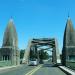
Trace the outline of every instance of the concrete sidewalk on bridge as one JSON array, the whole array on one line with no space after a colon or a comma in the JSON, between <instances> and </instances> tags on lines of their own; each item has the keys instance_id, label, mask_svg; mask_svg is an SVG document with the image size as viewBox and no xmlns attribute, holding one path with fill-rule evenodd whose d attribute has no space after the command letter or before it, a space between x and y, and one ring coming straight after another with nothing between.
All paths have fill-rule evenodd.
<instances>
[{"instance_id":1,"label":"concrete sidewalk on bridge","mask_svg":"<svg viewBox=\"0 0 75 75\"><path fill-rule=\"evenodd\" d=\"M0 71L3 70L13 68L20 66L21 65L16 65L18 66L12 66L0 67Z\"/></svg>"},{"instance_id":2,"label":"concrete sidewalk on bridge","mask_svg":"<svg viewBox=\"0 0 75 75\"><path fill-rule=\"evenodd\" d=\"M59 68L67 74L70 75L75 75L75 71L71 69L64 66L59 66Z\"/></svg>"}]
</instances>

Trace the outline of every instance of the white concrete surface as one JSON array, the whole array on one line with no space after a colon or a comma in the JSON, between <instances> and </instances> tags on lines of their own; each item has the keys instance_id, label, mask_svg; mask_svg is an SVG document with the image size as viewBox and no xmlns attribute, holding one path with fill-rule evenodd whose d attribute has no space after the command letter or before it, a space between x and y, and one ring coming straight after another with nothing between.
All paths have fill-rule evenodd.
<instances>
[{"instance_id":1,"label":"white concrete surface","mask_svg":"<svg viewBox=\"0 0 75 75\"><path fill-rule=\"evenodd\" d=\"M19 66L21 65L16 65L18 66L12 66L0 67L0 71L5 69L14 68Z\"/></svg>"},{"instance_id":2,"label":"white concrete surface","mask_svg":"<svg viewBox=\"0 0 75 75\"><path fill-rule=\"evenodd\" d=\"M75 75L75 71L68 68L64 66L59 66L59 68L60 68L72 75Z\"/></svg>"}]
</instances>

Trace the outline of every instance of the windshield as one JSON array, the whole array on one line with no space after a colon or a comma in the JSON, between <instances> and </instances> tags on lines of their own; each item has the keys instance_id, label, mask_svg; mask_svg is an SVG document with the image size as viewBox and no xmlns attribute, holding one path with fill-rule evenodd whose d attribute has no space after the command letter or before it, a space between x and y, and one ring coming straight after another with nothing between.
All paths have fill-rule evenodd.
<instances>
[{"instance_id":1,"label":"windshield","mask_svg":"<svg viewBox=\"0 0 75 75\"><path fill-rule=\"evenodd\" d=\"M36 61L38 59L32 58L34 59L29 59L32 61Z\"/></svg>"}]
</instances>

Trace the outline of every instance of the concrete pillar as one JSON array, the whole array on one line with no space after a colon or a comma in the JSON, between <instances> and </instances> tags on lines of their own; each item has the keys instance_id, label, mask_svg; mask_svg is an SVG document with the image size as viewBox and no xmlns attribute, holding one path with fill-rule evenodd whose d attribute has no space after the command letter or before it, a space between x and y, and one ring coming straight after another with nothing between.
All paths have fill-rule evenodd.
<instances>
[{"instance_id":1,"label":"concrete pillar","mask_svg":"<svg viewBox=\"0 0 75 75\"><path fill-rule=\"evenodd\" d=\"M7 61L9 61L9 56L7 54Z\"/></svg>"},{"instance_id":2,"label":"concrete pillar","mask_svg":"<svg viewBox=\"0 0 75 75\"><path fill-rule=\"evenodd\" d=\"M25 52L22 63L24 63L28 64L29 55L30 51L30 48L32 44L31 42L32 40L31 38L29 41L26 49Z\"/></svg>"},{"instance_id":3,"label":"concrete pillar","mask_svg":"<svg viewBox=\"0 0 75 75\"><path fill-rule=\"evenodd\" d=\"M57 60L56 55L56 51L54 47L53 46L52 55L52 62L55 63L56 63L56 58Z\"/></svg>"},{"instance_id":4,"label":"concrete pillar","mask_svg":"<svg viewBox=\"0 0 75 75\"><path fill-rule=\"evenodd\" d=\"M5 56L3 56L3 60L5 61Z\"/></svg>"},{"instance_id":5,"label":"concrete pillar","mask_svg":"<svg viewBox=\"0 0 75 75\"><path fill-rule=\"evenodd\" d=\"M2 62L3 60L3 55L2 57Z\"/></svg>"},{"instance_id":6,"label":"concrete pillar","mask_svg":"<svg viewBox=\"0 0 75 75\"><path fill-rule=\"evenodd\" d=\"M59 52L57 39L55 37L55 47L56 59L56 63L61 63L60 55Z\"/></svg>"}]
</instances>

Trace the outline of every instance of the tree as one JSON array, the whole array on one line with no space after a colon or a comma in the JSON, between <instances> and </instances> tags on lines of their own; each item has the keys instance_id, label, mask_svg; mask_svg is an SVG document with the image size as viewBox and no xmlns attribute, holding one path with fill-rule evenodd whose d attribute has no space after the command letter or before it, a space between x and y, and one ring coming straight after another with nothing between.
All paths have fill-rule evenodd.
<instances>
[{"instance_id":1,"label":"tree","mask_svg":"<svg viewBox=\"0 0 75 75\"><path fill-rule=\"evenodd\" d=\"M37 53L36 53L32 50L30 50L30 58L37 58Z\"/></svg>"},{"instance_id":2,"label":"tree","mask_svg":"<svg viewBox=\"0 0 75 75\"><path fill-rule=\"evenodd\" d=\"M23 59L25 51L26 50L21 50L20 53L20 59Z\"/></svg>"},{"instance_id":3,"label":"tree","mask_svg":"<svg viewBox=\"0 0 75 75\"><path fill-rule=\"evenodd\" d=\"M46 52L43 51L45 50L40 50L39 53L39 57L41 60L46 59L50 58L49 57L49 54Z\"/></svg>"}]
</instances>

